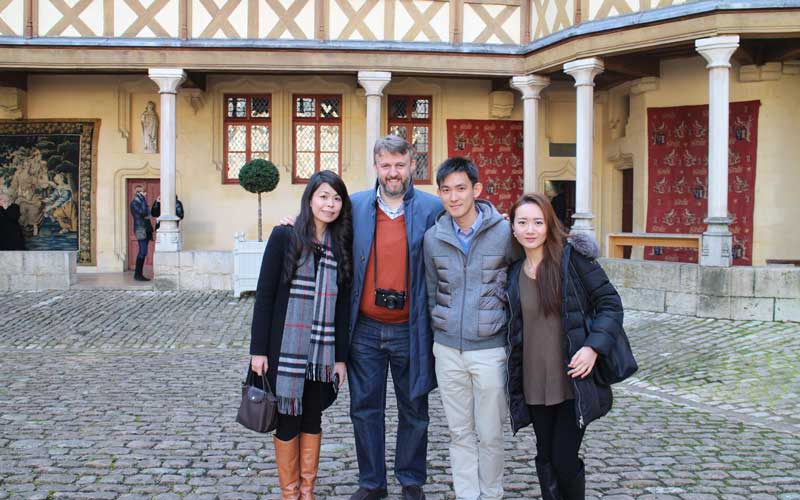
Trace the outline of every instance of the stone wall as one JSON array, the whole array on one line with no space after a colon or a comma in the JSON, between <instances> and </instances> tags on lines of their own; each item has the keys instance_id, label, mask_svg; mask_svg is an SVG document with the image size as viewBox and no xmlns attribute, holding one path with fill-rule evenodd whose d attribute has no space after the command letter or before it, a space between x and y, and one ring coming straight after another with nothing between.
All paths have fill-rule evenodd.
<instances>
[{"instance_id":1,"label":"stone wall","mask_svg":"<svg viewBox=\"0 0 800 500\"><path fill-rule=\"evenodd\" d=\"M155 252L154 257L154 284L156 289L167 290L171 289L186 290L232 290L233 254L229 251L183 251L181 252Z\"/></svg>"},{"instance_id":2,"label":"stone wall","mask_svg":"<svg viewBox=\"0 0 800 500\"><path fill-rule=\"evenodd\" d=\"M0 291L67 289L77 282L77 251L0 251Z\"/></svg>"},{"instance_id":3,"label":"stone wall","mask_svg":"<svg viewBox=\"0 0 800 500\"><path fill-rule=\"evenodd\" d=\"M742 320L779 321L800 321L800 268L788 267L704 267L694 264L617 259L600 259L601 264L616 287L626 308L649 311L714 318Z\"/></svg>"}]
</instances>

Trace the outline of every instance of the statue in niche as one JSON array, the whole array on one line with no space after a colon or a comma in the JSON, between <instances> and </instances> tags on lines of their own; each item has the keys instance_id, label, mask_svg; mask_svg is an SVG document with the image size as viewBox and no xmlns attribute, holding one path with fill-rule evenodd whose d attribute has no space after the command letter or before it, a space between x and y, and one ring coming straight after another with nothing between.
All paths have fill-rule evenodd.
<instances>
[{"instance_id":1,"label":"statue in niche","mask_svg":"<svg viewBox=\"0 0 800 500\"><path fill-rule=\"evenodd\" d=\"M158 153L158 137L159 117L155 110L155 103L152 101L148 101L145 111L141 114L141 120L144 148L144 153Z\"/></svg>"}]
</instances>

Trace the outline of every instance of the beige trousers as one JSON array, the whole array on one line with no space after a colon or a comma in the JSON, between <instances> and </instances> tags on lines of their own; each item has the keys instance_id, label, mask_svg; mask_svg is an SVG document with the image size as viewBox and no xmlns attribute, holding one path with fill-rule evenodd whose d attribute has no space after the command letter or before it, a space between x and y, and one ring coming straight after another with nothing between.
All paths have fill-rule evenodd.
<instances>
[{"instance_id":1,"label":"beige trousers","mask_svg":"<svg viewBox=\"0 0 800 500\"><path fill-rule=\"evenodd\" d=\"M435 369L440 393L451 436L450 453L454 489L458 500L496 500L503 498L504 442L503 425L507 414L506 381L506 351L504 347L463 352L434 342Z\"/></svg>"}]
</instances>

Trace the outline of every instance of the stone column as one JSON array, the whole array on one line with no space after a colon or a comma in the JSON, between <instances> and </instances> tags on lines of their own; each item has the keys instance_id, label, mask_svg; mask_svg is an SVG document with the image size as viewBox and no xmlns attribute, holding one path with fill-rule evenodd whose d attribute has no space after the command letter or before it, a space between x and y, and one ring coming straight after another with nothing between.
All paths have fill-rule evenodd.
<instances>
[{"instance_id":1,"label":"stone column","mask_svg":"<svg viewBox=\"0 0 800 500\"><path fill-rule=\"evenodd\" d=\"M595 230L593 225L592 200L592 166L593 150L594 78L604 70L603 62L597 58L586 58L564 64L564 71L575 79L576 95L576 164L576 212L573 216L574 222L571 233L585 233L596 239Z\"/></svg>"},{"instance_id":2,"label":"stone column","mask_svg":"<svg viewBox=\"0 0 800 500\"><path fill-rule=\"evenodd\" d=\"M707 67L709 71L709 116L708 187L708 216L704 221L707 225L706 231L703 235L700 264L707 266L730 266L732 262L732 235L729 230L731 220L728 216L728 146L729 124L729 78L730 58L739 46L739 36L722 36L696 40L695 45L697 52L708 62Z\"/></svg>"},{"instance_id":3,"label":"stone column","mask_svg":"<svg viewBox=\"0 0 800 500\"><path fill-rule=\"evenodd\" d=\"M160 225L156 242L156 252L177 252L181 250L181 237L178 223L179 219L175 214L176 184L176 112L177 90L180 85L186 78L186 74L181 68L151 68L148 73L150 78L158 85L161 98L159 141L160 159L161 216L159 217Z\"/></svg>"},{"instance_id":4,"label":"stone column","mask_svg":"<svg viewBox=\"0 0 800 500\"><path fill-rule=\"evenodd\" d=\"M374 162L373 151L375 143L379 137L381 126L381 103L382 91L391 79L391 72L370 72L360 71L358 74L358 83L365 89L367 105L366 130L366 146L365 165L367 180L367 188L373 188L376 179L373 166Z\"/></svg>"},{"instance_id":5,"label":"stone column","mask_svg":"<svg viewBox=\"0 0 800 500\"><path fill-rule=\"evenodd\" d=\"M510 86L522 93L524 120L523 129L524 147L523 164L524 168L523 175L524 193L537 191L537 164L539 155L538 142L539 131L538 126L538 120L539 102L541 91L551 83L548 78L536 75L512 77Z\"/></svg>"}]
</instances>

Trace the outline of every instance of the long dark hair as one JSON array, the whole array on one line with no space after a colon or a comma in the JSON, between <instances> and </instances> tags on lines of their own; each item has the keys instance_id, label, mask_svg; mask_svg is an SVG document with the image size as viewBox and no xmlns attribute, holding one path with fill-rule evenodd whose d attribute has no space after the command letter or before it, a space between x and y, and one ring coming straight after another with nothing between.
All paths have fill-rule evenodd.
<instances>
[{"instance_id":1,"label":"long dark hair","mask_svg":"<svg viewBox=\"0 0 800 500\"><path fill-rule=\"evenodd\" d=\"M326 226L330 237L330 243L337 262L337 281L340 286L350 286L353 274L352 253L353 232L351 204L346 186L342 179L336 173L326 170L322 170L311 176L301 198L300 212L294 224L291 238L290 249L287 253L284 260L283 279L284 283L290 283L304 250L313 252L317 245L314 218L310 205L311 198L320 186L325 183L329 184L342 199L342 207L338 217Z\"/></svg>"},{"instance_id":2,"label":"long dark hair","mask_svg":"<svg viewBox=\"0 0 800 500\"><path fill-rule=\"evenodd\" d=\"M510 221L513 232L516 212L519 207L526 204L537 204L542 211L547 229L543 252L543 258L536 271L536 284L541 303L541 309L545 315L560 315L561 303L561 258L566 234L549 200L543 193L526 193L509 209ZM518 241L514 237L513 244L521 248Z\"/></svg>"}]
</instances>

